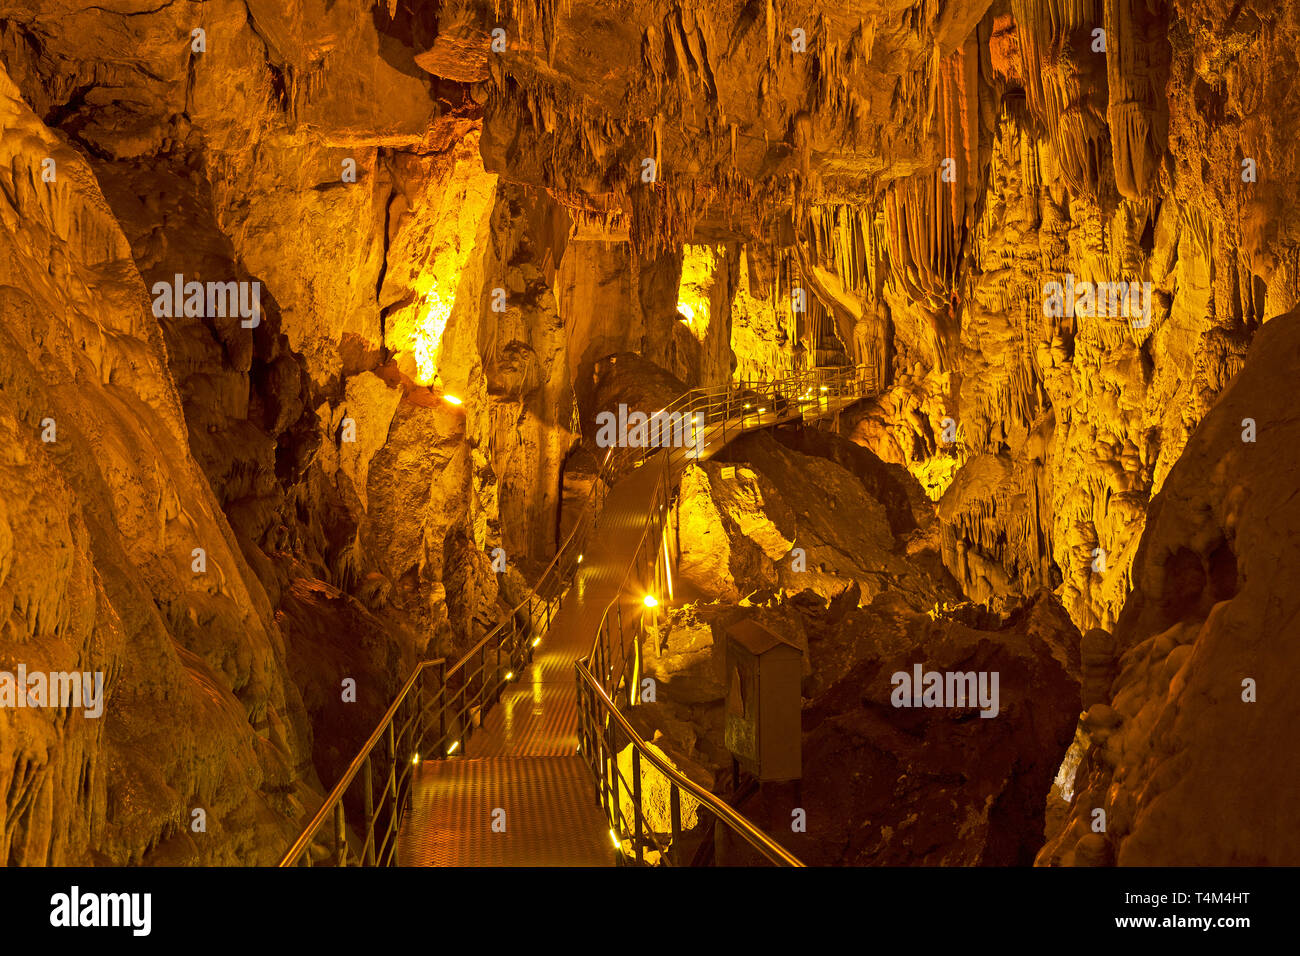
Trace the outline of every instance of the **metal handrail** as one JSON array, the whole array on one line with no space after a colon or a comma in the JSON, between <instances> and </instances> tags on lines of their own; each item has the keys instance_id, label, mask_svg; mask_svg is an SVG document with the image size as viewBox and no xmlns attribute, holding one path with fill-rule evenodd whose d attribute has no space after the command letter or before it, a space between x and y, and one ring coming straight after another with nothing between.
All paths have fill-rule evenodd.
<instances>
[{"instance_id":1,"label":"metal handrail","mask_svg":"<svg viewBox=\"0 0 1300 956\"><path fill-rule=\"evenodd\" d=\"M314 817L285 855L280 865L293 865L308 848L335 806L340 804L347 789L370 758L374 749L383 738L384 732L392 723L401 705L425 669L445 663L445 659L422 661L414 670L376 728L325 800Z\"/></svg>"},{"instance_id":2,"label":"metal handrail","mask_svg":"<svg viewBox=\"0 0 1300 956\"><path fill-rule=\"evenodd\" d=\"M614 480L629 462L638 467L648 457L646 449L627 448L607 451L576 523L524 600L512 608L506 617L448 669L444 657L418 663L373 732L305 828L280 861L279 866L312 865L310 852L331 814L334 819L332 863L347 866L349 858L345 800L359 773L363 776L362 796L365 838L355 859L363 865L392 864L396 854L396 835L413 771L425 749L432 713L437 715L438 734L430 749L436 759L448 756L472 733L472 711L490 707L513 676L525 667L556 613L554 604L563 602L568 580L581 563L580 549ZM740 431L746 430L746 418L756 419L749 427L765 427L785 418L766 421L745 404L735 409L746 395L759 402L765 396L786 398L787 382L817 387L824 382L839 384L846 370L857 376L858 369L846 367L825 378L821 369L773 382L695 388L682 393L657 414L667 414L684 406L692 415L704 411L703 428L720 419L725 429L734 409L740 412ZM373 765L377 749L386 736L388 769L379 807L375 807ZM643 554L646 539L662 510L652 507L636 551L637 556L624 578L620 595ZM655 503L666 497L670 455L664 454L664 473L656 483ZM424 703L424 679L436 667L439 679L429 701ZM487 678L489 649L495 654L495 671L491 684ZM409 702L412 712L399 727L396 719ZM606 610L601 627L603 632L615 599ZM719 818L741 817L729 808ZM386 824L382 840L375 838L380 824ZM528 623L521 629L518 622L522 612ZM693 781L683 784L695 797ZM509 666L502 672L502 650ZM477 669L469 669L477 655ZM458 698L460 707L449 713ZM600 686L593 687L608 700ZM786 852L777 846L776 857Z\"/></svg>"},{"instance_id":3,"label":"metal handrail","mask_svg":"<svg viewBox=\"0 0 1300 956\"><path fill-rule=\"evenodd\" d=\"M577 665L579 673L594 692L605 710L619 726L632 744L658 771L707 807L758 850L774 862L793 867L803 867L804 864L760 830L754 824L708 790L692 781L670 763L659 756L635 730L623 715L612 699L604 692L588 669L580 661Z\"/></svg>"},{"instance_id":4,"label":"metal handrail","mask_svg":"<svg viewBox=\"0 0 1300 956\"><path fill-rule=\"evenodd\" d=\"M588 657L576 664L579 699L580 750L597 783L598 799L621 851L624 834L629 828L634 859L641 864L647 848L657 851L662 862L679 863L681 828L680 793L685 790L774 865L802 866L799 860L733 808L697 784L655 753L624 717L613 697L625 685L629 657L622 611L631 583L640 583L647 570L654 578L653 592L661 593L659 553L672 486L672 453L661 450L662 471L656 481L649 511L632 559L615 596L604 610ZM826 412L837 413L841 407L823 409L820 395L834 387L838 398L858 399L874 390L874 377L864 365L802 375L749 389L743 385L691 391L706 398L704 427L721 420L726 443L726 427L736 402L733 395L790 399L787 381L794 382L795 404L815 403L815 418ZM670 804L670 841L667 846L646 827L642 808L640 762L647 759L668 781ZM632 821L626 821L618 789L629 790L618 762L617 726L632 749ZM774 403L771 422L759 412L750 428L766 427L788 418L776 412ZM740 403L740 431L744 433L751 403ZM817 397L808 401L809 388L818 388ZM695 397L682 396L694 411ZM654 542L654 558L648 557L648 543ZM639 640L630 650L639 655ZM616 632L617 650L609 638ZM712 414L721 407L720 420ZM630 699L639 693L634 687Z\"/></svg>"},{"instance_id":5,"label":"metal handrail","mask_svg":"<svg viewBox=\"0 0 1300 956\"><path fill-rule=\"evenodd\" d=\"M359 857L363 863L374 863L384 854L376 850L372 836L379 816L387 809L391 832L384 837L385 847L405 803L405 792L402 783L419 757L426 734L422 733L409 748L411 763L402 753L403 777L401 781L390 771L384 792L385 801L377 811L373 806L373 778L369 771L373 752L388 731L390 742L390 763L399 759L397 741L417 715L413 715L400 734L393 733L393 723L399 711L430 667L439 667L439 680L435 699L417 709L420 715L439 708L439 736L433 743L434 753L441 758L445 743L472 708L493 697L509 680L497 680L488 693L483 676L487 648L495 642L498 653L507 636L517 645L516 621L521 612L527 614L531 625L534 605L543 605L547 630L552 618L552 600L541 593L554 573L556 586L565 575L563 559L568 556L570 574L582 560L571 557L579 545L579 534L594 525L594 511L601 506L614 466L611 454L607 454L594 480L577 522L524 600L511 609L506 619L493 628L449 669L445 669L445 657L418 663L371 735L306 827L280 860L279 867L311 863L308 852L332 812L335 818L333 863L346 866L347 857L344 800L359 771L366 770L364 792L367 838ZM452 679L461 674L461 707L447 719L448 694ZM531 657L533 642L525 640L522 647L512 645L510 659L514 665L516 651L525 652L509 673L521 671ZM475 676L480 678L479 689L473 700L467 700L465 691ZM476 672L468 674L468 665L477 654L481 664ZM531 626L525 633L525 638L534 637Z\"/></svg>"}]
</instances>

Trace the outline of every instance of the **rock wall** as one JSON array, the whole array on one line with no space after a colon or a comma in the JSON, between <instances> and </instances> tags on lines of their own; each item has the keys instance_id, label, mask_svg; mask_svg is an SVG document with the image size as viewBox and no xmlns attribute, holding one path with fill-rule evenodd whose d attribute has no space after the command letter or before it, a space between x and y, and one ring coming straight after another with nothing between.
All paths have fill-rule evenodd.
<instances>
[{"instance_id":1,"label":"rock wall","mask_svg":"<svg viewBox=\"0 0 1300 956\"><path fill-rule=\"evenodd\" d=\"M734 441L713 460L687 468L669 522L669 543L675 558L677 589L689 600L732 601L779 592L792 593L809 589L829 599L855 586L865 604L887 589L919 611L960 599L931 542L912 534L918 525L908 493L913 484L906 472L890 473L883 464L841 439L804 437L795 430L783 442L762 431ZM838 462L824 455L836 449L845 456ZM814 453L797 451L784 442Z\"/></svg>"},{"instance_id":2,"label":"rock wall","mask_svg":"<svg viewBox=\"0 0 1300 956\"><path fill-rule=\"evenodd\" d=\"M1293 578L1298 559L1293 501L1299 435L1288 395L1276 387L1300 357L1300 313L1292 312L1267 322L1256 336L1241 371L1197 429L1153 502L1133 568L1134 588L1110 640L1102 633L1092 642L1093 668L1104 676L1082 722L1086 750L1074 780L1076 794L1065 821L1039 855L1039 862L1081 865L1295 865L1300 848L1288 818L1296 771L1291 742L1276 731L1296 720L1300 706L1289 690L1297 676L1293 648L1297 630Z\"/></svg>"},{"instance_id":3,"label":"rock wall","mask_svg":"<svg viewBox=\"0 0 1300 956\"><path fill-rule=\"evenodd\" d=\"M103 676L101 713L88 717L81 707L16 707L11 699L0 713L0 792L4 792L0 853L10 864L269 863L301 810L310 758L310 731L301 695L288 676L286 648L266 593L246 560L192 451L181 401L168 369L164 336L148 310L149 297L127 242L87 163L35 117L8 76L0 75L0 135L4 264L0 273L5 319L0 337L0 425L6 433L0 585L9 613L0 647L3 671L86 672ZM58 178L48 183L41 174L53 158ZM195 811L202 811L206 830L192 830Z\"/></svg>"}]
</instances>

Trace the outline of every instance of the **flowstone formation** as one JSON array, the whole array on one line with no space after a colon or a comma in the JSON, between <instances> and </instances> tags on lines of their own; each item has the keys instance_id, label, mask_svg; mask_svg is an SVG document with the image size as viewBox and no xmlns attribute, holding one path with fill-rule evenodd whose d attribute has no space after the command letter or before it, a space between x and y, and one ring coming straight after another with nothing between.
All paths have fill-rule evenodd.
<instances>
[{"instance_id":1,"label":"flowstone formation","mask_svg":"<svg viewBox=\"0 0 1300 956\"><path fill-rule=\"evenodd\" d=\"M677 596L642 648L663 693L633 718L692 778L724 790L715 633L738 616L759 618L805 650L803 734L823 827L799 848L822 863L1297 863L1278 803L1294 763L1274 728L1287 726L1289 511L1295 485L1285 404L1300 287L1298 6L1249 0L972 0L908 3L795 0L118 0L0 0L0 311L0 425L8 435L0 475L0 597L12 609L0 639L0 670L101 674L103 714L0 703L0 861L23 864L271 864L339 778L418 660L461 657L525 596L601 487L632 470L598 441L598 416L623 403L653 414L686 391L859 365L868 398L826 422L754 433L685 468L667 522ZM970 723L891 707L889 675L928 654L946 669L1006 670L1002 714ZM1018 679L1050 688L1031 700Z\"/></svg>"},{"instance_id":2,"label":"flowstone formation","mask_svg":"<svg viewBox=\"0 0 1300 956\"><path fill-rule=\"evenodd\" d=\"M1039 862L1081 865L1295 865L1300 858L1296 835L1288 822L1297 769L1293 743L1275 731L1297 719L1300 705L1286 690L1299 675L1292 652L1297 631L1293 577L1297 568L1295 482L1300 434L1289 397L1275 386L1300 361L1300 311L1267 322L1248 351L1244 367L1198 429L1153 504L1135 562L1134 587L1111 641L1094 641L1093 668L1108 666L1113 676L1106 693L1090 701L1082 726L1087 747L1074 781L1076 792L1067 819L1039 855ZM1188 819L1206 823L1189 831Z\"/></svg>"}]
</instances>

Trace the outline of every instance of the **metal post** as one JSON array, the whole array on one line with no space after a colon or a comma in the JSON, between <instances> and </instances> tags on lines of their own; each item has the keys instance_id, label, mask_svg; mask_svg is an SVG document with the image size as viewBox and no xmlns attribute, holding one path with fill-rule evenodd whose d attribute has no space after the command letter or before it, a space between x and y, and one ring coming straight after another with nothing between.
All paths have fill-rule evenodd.
<instances>
[{"instance_id":1,"label":"metal post","mask_svg":"<svg viewBox=\"0 0 1300 956\"><path fill-rule=\"evenodd\" d=\"M423 694L424 676L422 668L420 675L416 680L415 690L415 719L413 729L413 737L412 748L417 754L422 747L425 734L425 709L423 705Z\"/></svg>"},{"instance_id":2,"label":"metal post","mask_svg":"<svg viewBox=\"0 0 1300 956\"><path fill-rule=\"evenodd\" d=\"M372 760L368 754L363 765L364 810L367 828L366 845L364 864L370 866L375 866L376 862L375 831L374 806L372 783Z\"/></svg>"},{"instance_id":3,"label":"metal post","mask_svg":"<svg viewBox=\"0 0 1300 956\"><path fill-rule=\"evenodd\" d=\"M387 730L387 734L389 761L389 777L386 792L391 804L391 813L395 816L397 812L397 780L396 776L397 758L396 742L393 725L390 721Z\"/></svg>"},{"instance_id":4,"label":"metal post","mask_svg":"<svg viewBox=\"0 0 1300 956\"><path fill-rule=\"evenodd\" d=\"M343 802L341 798L335 806L334 819L334 835L335 865L344 868L347 864L346 832Z\"/></svg>"},{"instance_id":5,"label":"metal post","mask_svg":"<svg viewBox=\"0 0 1300 956\"><path fill-rule=\"evenodd\" d=\"M611 821L613 822L616 838L621 840L622 831L621 822L621 807L619 803L619 780L617 760L618 751L615 745L615 722L611 720L607 732L609 756L612 772L610 780L611 794L610 798L611 814Z\"/></svg>"},{"instance_id":6,"label":"metal post","mask_svg":"<svg viewBox=\"0 0 1300 956\"><path fill-rule=\"evenodd\" d=\"M616 607L618 623L618 637L619 647L621 648L623 641L624 629L621 611L622 602L621 598L616 601Z\"/></svg>"},{"instance_id":7,"label":"metal post","mask_svg":"<svg viewBox=\"0 0 1300 956\"><path fill-rule=\"evenodd\" d=\"M439 749L439 756L443 755L441 751L445 741L447 732L446 723L446 710L448 702L448 693L446 684L447 678L447 666L444 658L439 664L439 697L440 701L439 712L439 737L437 745Z\"/></svg>"},{"instance_id":8,"label":"metal post","mask_svg":"<svg viewBox=\"0 0 1300 956\"><path fill-rule=\"evenodd\" d=\"M681 864L681 850L680 846L681 826L680 797L679 788L676 783L671 783L670 790L671 842L669 849L669 858L671 865L677 866Z\"/></svg>"},{"instance_id":9,"label":"metal post","mask_svg":"<svg viewBox=\"0 0 1300 956\"><path fill-rule=\"evenodd\" d=\"M639 748L632 746L632 757L634 829L634 842L636 863L643 864L641 794L640 753Z\"/></svg>"},{"instance_id":10,"label":"metal post","mask_svg":"<svg viewBox=\"0 0 1300 956\"><path fill-rule=\"evenodd\" d=\"M604 686L605 681L607 652L606 648L609 623L607 615L602 621L598 635L596 647L595 663L598 669L597 673L599 682Z\"/></svg>"}]
</instances>

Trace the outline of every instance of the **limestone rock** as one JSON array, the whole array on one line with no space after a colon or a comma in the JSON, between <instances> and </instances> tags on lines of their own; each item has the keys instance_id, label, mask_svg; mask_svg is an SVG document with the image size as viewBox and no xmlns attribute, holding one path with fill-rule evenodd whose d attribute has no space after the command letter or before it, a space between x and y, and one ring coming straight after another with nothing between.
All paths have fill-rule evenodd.
<instances>
[{"instance_id":1,"label":"limestone rock","mask_svg":"<svg viewBox=\"0 0 1300 956\"><path fill-rule=\"evenodd\" d=\"M804 709L803 800L810 826L798 849L807 862L851 864L975 864L1026 865L1041 841L1044 796L1071 741L1078 712L1077 633L1053 600L1041 595L1016 619L996 631L982 631L905 611L889 631L870 624L855 632L871 636L852 655L859 658L839 680L828 674L829 686ZM998 673L998 715L985 720L976 709L899 708L892 705L893 673L910 672L918 662L925 671ZM816 639L811 643L815 672L825 667ZM875 605L857 613L872 620Z\"/></svg>"},{"instance_id":2,"label":"limestone rock","mask_svg":"<svg viewBox=\"0 0 1300 956\"><path fill-rule=\"evenodd\" d=\"M1039 862L1083 865L1113 862L1130 865L1294 864L1300 857L1294 833L1284 822L1297 768L1289 740L1275 731L1298 717L1295 695L1267 689L1289 687L1297 675L1289 649L1295 637L1295 591L1285 584L1297 565L1295 512L1284 505L1293 494L1299 437L1289 395L1275 385L1300 356L1300 312L1274 318L1261 329L1242 369L1193 436L1154 503L1134 563L1134 587L1114 632L1118 672L1106 695L1089 709L1087 725L1094 740L1080 767L1070 815L1039 856ZM1256 442L1242 441L1244 418L1255 420ZM1106 811L1105 833L1091 830L1096 808Z\"/></svg>"},{"instance_id":3,"label":"limestone rock","mask_svg":"<svg viewBox=\"0 0 1300 956\"><path fill-rule=\"evenodd\" d=\"M732 600L764 589L813 590L828 599L856 582L865 603L886 588L902 593L913 607L922 608L955 597L944 572L908 557L905 543L894 536L894 525L909 533L916 525L901 484L883 480L880 472L865 481L833 460L798 452L760 432L735 441L718 459L690 467L683 478L679 504L669 523L680 555L679 580L709 599L724 597ZM868 486L890 500L890 509L871 496ZM842 515L854 515L854 521L842 521Z\"/></svg>"}]
</instances>

